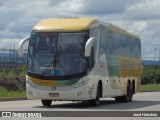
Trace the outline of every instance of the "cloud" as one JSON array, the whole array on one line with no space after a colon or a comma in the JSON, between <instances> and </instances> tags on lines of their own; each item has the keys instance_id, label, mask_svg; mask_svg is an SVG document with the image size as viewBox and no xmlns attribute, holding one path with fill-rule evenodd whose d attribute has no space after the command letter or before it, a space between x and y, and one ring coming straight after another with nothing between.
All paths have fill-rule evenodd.
<instances>
[{"instance_id":1,"label":"cloud","mask_svg":"<svg viewBox=\"0 0 160 120\"><path fill-rule=\"evenodd\" d=\"M15 48L17 48L19 43L21 39L2 39L1 37L1 39L0 42L1 40L0 49L3 48L9 48L7 49L12 48L13 49L15 45Z\"/></svg>"},{"instance_id":2,"label":"cloud","mask_svg":"<svg viewBox=\"0 0 160 120\"><path fill-rule=\"evenodd\" d=\"M123 18L124 15L123 15L129 7L134 5L138 4L139 0L122 0L118 1L116 0L108 1L110 0L105 1L99 0L101 1L93 0L65 0L67 1L63 1L60 5L59 3L58 8L59 14L60 14L64 16L68 15L69 16L87 16L96 17L104 19L106 17L110 19L119 19Z\"/></svg>"},{"instance_id":3,"label":"cloud","mask_svg":"<svg viewBox=\"0 0 160 120\"><path fill-rule=\"evenodd\" d=\"M160 1L158 0L100 0L4 0L0 0L0 39L1 43L0 48L9 45L11 42L16 41L15 43L18 44L17 40L18 41L24 37L30 35L33 26L39 21L46 18L61 17L79 17L83 16L90 17L94 17L101 20L112 23L128 31L139 35L142 41L142 46L143 58L146 58L148 55L145 51L154 51L154 47L156 47L158 51L159 45L151 45L154 44L160 44L160 28L159 24L160 14ZM151 52L150 56L154 54Z\"/></svg>"},{"instance_id":4,"label":"cloud","mask_svg":"<svg viewBox=\"0 0 160 120\"><path fill-rule=\"evenodd\" d=\"M99 0L100 1L94 0L85 0L83 5L83 9L81 9L81 11L82 13L91 14L105 15L110 14L120 14L124 12L125 12L125 11L129 6L134 4L137 3L137 0L117 0L119 1L115 0L112 0L108 1L110 0L105 1Z\"/></svg>"},{"instance_id":5,"label":"cloud","mask_svg":"<svg viewBox=\"0 0 160 120\"><path fill-rule=\"evenodd\" d=\"M51 7L56 6L65 2L66 2L66 0L48 0L49 6ZM67 1L67 2L68 2L69 1Z\"/></svg>"},{"instance_id":6,"label":"cloud","mask_svg":"<svg viewBox=\"0 0 160 120\"><path fill-rule=\"evenodd\" d=\"M7 28L11 23L16 21L16 20L20 18L18 17L21 17L23 13L22 11L6 11L8 12L2 12L0 15L1 20L0 18L1 27L4 29L6 28L7 30Z\"/></svg>"},{"instance_id":7,"label":"cloud","mask_svg":"<svg viewBox=\"0 0 160 120\"><path fill-rule=\"evenodd\" d=\"M158 0L141 0L141 2L140 3L135 5L128 8L128 10L125 15L127 17L128 15L128 19L132 19L133 21L133 19L138 20L144 20L155 19L153 20L158 19L160 19L160 8L159 10L160 6L160 1Z\"/></svg>"},{"instance_id":8,"label":"cloud","mask_svg":"<svg viewBox=\"0 0 160 120\"><path fill-rule=\"evenodd\" d=\"M23 17L22 19L18 19L17 22L15 22L11 24L10 25L8 28L10 32L22 34L24 33L28 33L31 32L32 28L34 25L35 24L37 23L32 19L28 18L26 18L24 19Z\"/></svg>"},{"instance_id":9,"label":"cloud","mask_svg":"<svg viewBox=\"0 0 160 120\"><path fill-rule=\"evenodd\" d=\"M0 31L5 30L5 26L4 25L0 25Z\"/></svg>"}]
</instances>

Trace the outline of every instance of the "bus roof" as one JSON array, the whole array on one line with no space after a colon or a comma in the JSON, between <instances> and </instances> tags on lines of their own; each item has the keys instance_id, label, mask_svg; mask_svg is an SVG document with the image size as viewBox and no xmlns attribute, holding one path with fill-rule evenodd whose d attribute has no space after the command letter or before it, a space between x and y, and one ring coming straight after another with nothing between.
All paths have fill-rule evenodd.
<instances>
[{"instance_id":1,"label":"bus roof","mask_svg":"<svg viewBox=\"0 0 160 120\"><path fill-rule=\"evenodd\" d=\"M120 28L112 24L108 23L107 25L109 29L110 28L112 31L117 32L124 35L133 37L134 38L140 39L139 36L136 35L128 32L123 29Z\"/></svg>"},{"instance_id":2,"label":"bus roof","mask_svg":"<svg viewBox=\"0 0 160 120\"><path fill-rule=\"evenodd\" d=\"M51 19L46 19L39 22L34 26L32 30L35 31L39 31L39 32L43 31L44 32L61 31L74 31L89 30L91 25L94 23L98 23L98 21L97 19L91 18L49 18ZM112 24L108 23L106 27L107 27L113 31L116 32L139 39L139 36L135 35L124 30ZM99 21L99 23L101 23L105 25L107 24L101 21Z\"/></svg>"},{"instance_id":3,"label":"bus roof","mask_svg":"<svg viewBox=\"0 0 160 120\"><path fill-rule=\"evenodd\" d=\"M39 22L34 26L32 30L35 31L75 31L86 30L90 29L90 27L92 23L96 23L97 21L96 19L90 18L49 18L51 19L46 19Z\"/></svg>"}]
</instances>

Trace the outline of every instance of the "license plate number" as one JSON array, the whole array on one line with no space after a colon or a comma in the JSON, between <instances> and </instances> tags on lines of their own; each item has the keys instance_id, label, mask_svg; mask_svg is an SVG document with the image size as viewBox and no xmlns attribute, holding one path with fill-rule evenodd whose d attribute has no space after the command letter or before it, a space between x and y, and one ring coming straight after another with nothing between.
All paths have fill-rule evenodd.
<instances>
[{"instance_id":1,"label":"license plate number","mask_svg":"<svg viewBox=\"0 0 160 120\"><path fill-rule=\"evenodd\" d=\"M59 97L59 93L49 93L49 97Z\"/></svg>"}]
</instances>

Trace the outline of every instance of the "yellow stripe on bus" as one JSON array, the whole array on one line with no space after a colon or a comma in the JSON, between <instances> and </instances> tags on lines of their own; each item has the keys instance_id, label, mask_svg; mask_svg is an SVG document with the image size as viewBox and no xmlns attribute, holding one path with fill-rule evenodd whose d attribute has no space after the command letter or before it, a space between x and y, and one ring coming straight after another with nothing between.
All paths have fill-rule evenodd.
<instances>
[{"instance_id":1,"label":"yellow stripe on bus","mask_svg":"<svg viewBox=\"0 0 160 120\"><path fill-rule=\"evenodd\" d=\"M33 84L36 84L42 86L55 86L56 84L56 80L44 80L36 78L30 77L29 77Z\"/></svg>"}]
</instances>

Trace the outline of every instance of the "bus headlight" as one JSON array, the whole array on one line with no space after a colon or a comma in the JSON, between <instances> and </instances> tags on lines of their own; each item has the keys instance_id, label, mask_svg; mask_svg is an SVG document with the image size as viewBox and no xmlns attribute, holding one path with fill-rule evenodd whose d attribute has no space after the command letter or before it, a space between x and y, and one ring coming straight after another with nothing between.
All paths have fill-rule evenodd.
<instances>
[{"instance_id":1,"label":"bus headlight","mask_svg":"<svg viewBox=\"0 0 160 120\"><path fill-rule=\"evenodd\" d=\"M87 84L88 83L88 79L81 79L78 83L71 85L72 87L76 88L81 87Z\"/></svg>"},{"instance_id":2,"label":"bus headlight","mask_svg":"<svg viewBox=\"0 0 160 120\"><path fill-rule=\"evenodd\" d=\"M34 86L34 85L28 76L26 76L26 83L30 86Z\"/></svg>"}]
</instances>

